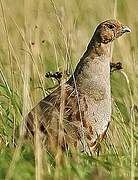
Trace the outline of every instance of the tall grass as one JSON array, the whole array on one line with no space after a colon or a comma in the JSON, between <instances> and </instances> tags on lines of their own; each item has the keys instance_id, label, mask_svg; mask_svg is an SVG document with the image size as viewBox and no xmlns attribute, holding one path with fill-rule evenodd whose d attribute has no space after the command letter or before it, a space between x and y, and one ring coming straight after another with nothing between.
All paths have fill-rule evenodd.
<instances>
[{"instance_id":1,"label":"tall grass","mask_svg":"<svg viewBox=\"0 0 138 180\"><path fill-rule=\"evenodd\" d=\"M138 6L138 0L121 0L117 1L99 0L95 1L87 0L83 1L49 0L50 1L40 0L20 1L0 0L1 9L0 14L0 22L1 26L0 31L0 179L56 179L134 179L138 178L138 160L137 156L138 150L138 83L138 54L137 52L138 44L137 30L138 20L137 10ZM75 66L85 49L88 42L94 31L97 24L104 20L115 17L132 29L132 33L119 39L114 43L113 54L113 62L122 61L124 69L122 71L113 73L111 78L112 88L113 109L111 125L107 135L107 139L102 143L99 157L90 157L77 151L72 158L69 154L64 155L58 150L56 159L42 148L36 117L36 134L34 143L28 142L23 142L22 135L19 135L19 130L25 115L35 104L50 92L50 88L55 86L55 82L44 78L47 71L60 71L72 73ZM62 131L62 120L64 105L64 84L61 93L62 101L60 115L60 123ZM65 81L66 77L64 77L63 82Z\"/></svg>"}]
</instances>

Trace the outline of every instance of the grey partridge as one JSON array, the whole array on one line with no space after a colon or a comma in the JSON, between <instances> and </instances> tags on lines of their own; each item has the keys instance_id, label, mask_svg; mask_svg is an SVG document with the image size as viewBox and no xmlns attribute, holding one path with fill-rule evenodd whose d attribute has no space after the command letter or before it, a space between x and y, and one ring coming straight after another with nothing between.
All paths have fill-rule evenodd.
<instances>
[{"instance_id":1,"label":"grey partridge","mask_svg":"<svg viewBox=\"0 0 138 180\"><path fill-rule=\"evenodd\" d=\"M85 52L78 63L74 73L71 77L64 85L64 95L62 98L62 85L60 86L50 94L38 103L28 114L25 119L27 132L34 136L36 131L35 126L36 121L40 131L44 138L47 149L51 151L58 146L62 147L63 149L67 147L72 147L77 148L83 144L84 150L91 152L104 137L108 128L109 124L111 120L111 101L110 78L110 73L111 51L111 42L125 33L131 31L128 27L116 20L107 20L98 25L89 43ZM61 104L63 104L63 113L61 118ZM62 128L60 128L60 121L62 117ZM59 141L60 134L62 134L62 140Z\"/></svg>"}]
</instances>

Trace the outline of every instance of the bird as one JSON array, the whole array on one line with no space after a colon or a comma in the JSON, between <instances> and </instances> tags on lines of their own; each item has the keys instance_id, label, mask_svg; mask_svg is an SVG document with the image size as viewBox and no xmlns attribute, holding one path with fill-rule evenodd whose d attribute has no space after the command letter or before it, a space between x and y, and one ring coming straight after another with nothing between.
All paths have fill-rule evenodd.
<instances>
[{"instance_id":1,"label":"bird","mask_svg":"<svg viewBox=\"0 0 138 180\"><path fill-rule=\"evenodd\" d=\"M41 136L48 151L53 152L59 147L63 150L70 149L81 149L85 152L91 153L95 150L105 137L111 120L111 98L110 75L110 64L112 60L111 49L111 45L114 40L120 37L127 32L131 32L130 28L124 25L120 21L113 19L107 20L101 23L97 26L95 31L87 46L86 50L80 59L77 65L75 70L71 76L67 81L62 83L51 93L43 99L26 115L25 120L25 124L26 134L34 137L36 132L36 123L41 135Z\"/></svg>"}]
</instances>

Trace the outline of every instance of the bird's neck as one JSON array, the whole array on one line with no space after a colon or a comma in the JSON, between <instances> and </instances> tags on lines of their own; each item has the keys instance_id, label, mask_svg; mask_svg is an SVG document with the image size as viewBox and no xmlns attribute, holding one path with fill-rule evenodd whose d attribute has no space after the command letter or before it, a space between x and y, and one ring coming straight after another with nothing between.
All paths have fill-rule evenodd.
<instances>
[{"instance_id":1,"label":"bird's neck","mask_svg":"<svg viewBox=\"0 0 138 180\"><path fill-rule=\"evenodd\" d=\"M88 57L91 57L89 58L94 59L96 57L104 56L106 57L110 57L111 55L111 43L106 44L100 43L95 40L92 38L88 45L86 50L84 54L83 55L82 59L84 59Z\"/></svg>"},{"instance_id":2,"label":"bird's neck","mask_svg":"<svg viewBox=\"0 0 138 180\"><path fill-rule=\"evenodd\" d=\"M87 68L85 67L91 67L90 63L91 64L94 63L95 59L99 58L98 59L98 61L99 61L103 60L102 61L106 60L109 61L110 58L111 60L111 45L110 43L106 44L103 44L93 40L93 38L92 38L88 45L86 50L79 62L75 70L75 71L71 77L68 81L67 83L69 83L69 84L74 86L74 82L75 80L77 84L77 80L82 79L82 77L80 76L82 76L86 73L87 73ZM111 62L106 62L109 64ZM89 72L90 70L90 69L88 70Z\"/></svg>"}]
</instances>

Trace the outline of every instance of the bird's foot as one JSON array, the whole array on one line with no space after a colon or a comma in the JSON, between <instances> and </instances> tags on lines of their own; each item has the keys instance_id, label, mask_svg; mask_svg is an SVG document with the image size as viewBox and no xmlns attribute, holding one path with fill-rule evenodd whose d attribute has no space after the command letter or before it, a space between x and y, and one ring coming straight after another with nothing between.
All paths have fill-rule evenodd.
<instances>
[{"instance_id":1,"label":"bird's foot","mask_svg":"<svg viewBox=\"0 0 138 180\"><path fill-rule=\"evenodd\" d=\"M63 74L61 73L63 72L57 72L53 73L51 72L47 72L45 75L46 78L53 78L57 80L60 85L60 82Z\"/></svg>"},{"instance_id":2,"label":"bird's foot","mask_svg":"<svg viewBox=\"0 0 138 180\"><path fill-rule=\"evenodd\" d=\"M118 63L110 63L110 71L111 73L115 71L123 69L122 64L121 62L116 62Z\"/></svg>"},{"instance_id":3,"label":"bird's foot","mask_svg":"<svg viewBox=\"0 0 138 180\"><path fill-rule=\"evenodd\" d=\"M59 85L63 76L63 73L60 71L58 71L53 73L51 72L47 72L45 75L46 78L52 78L58 81ZM65 76L69 76L71 75L67 72L65 72Z\"/></svg>"}]
</instances>

